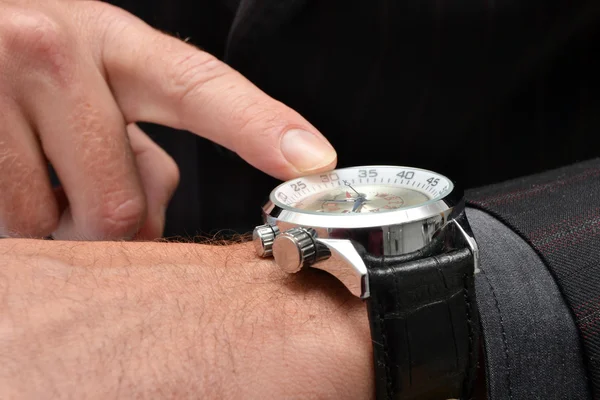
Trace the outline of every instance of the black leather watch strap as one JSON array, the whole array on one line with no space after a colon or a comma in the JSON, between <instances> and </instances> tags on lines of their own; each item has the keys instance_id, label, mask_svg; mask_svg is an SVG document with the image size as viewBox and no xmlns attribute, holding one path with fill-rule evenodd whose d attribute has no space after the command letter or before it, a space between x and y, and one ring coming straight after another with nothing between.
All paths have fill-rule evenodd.
<instances>
[{"instance_id":1,"label":"black leather watch strap","mask_svg":"<svg viewBox=\"0 0 600 400\"><path fill-rule=\"evenodd\" d=\"M473 257L469 249L462 249L443 254L408 261L406 256L382 258L365 257L369 272L370 297L368 301L368 308L374 356L377 399L448 399L452 398L469 399L473 391L478 353L479 327L479 316L475 301Z\"/></svg>"}]
</instances>

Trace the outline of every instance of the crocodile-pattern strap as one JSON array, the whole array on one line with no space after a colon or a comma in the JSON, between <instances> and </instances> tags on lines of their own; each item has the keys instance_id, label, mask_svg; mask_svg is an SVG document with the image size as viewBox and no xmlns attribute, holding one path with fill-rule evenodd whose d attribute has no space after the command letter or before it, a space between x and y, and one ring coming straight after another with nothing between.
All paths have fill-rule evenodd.
<instances>
[{"instance_id":1,"label":"crocodile-pattern strap","mask_svg":"<svg viewBox=\"0 0 600 400\"><path fill-rule=\"evenodd\" d=\"M369 283L371 295L368 301L368 309L373 345L377 399L469 399L472 395L476 373L479 335L479 316L475 300L473 256L467 248L407 262L405 257L365 258L369 271Z\"/></svg>"}]
</instances>

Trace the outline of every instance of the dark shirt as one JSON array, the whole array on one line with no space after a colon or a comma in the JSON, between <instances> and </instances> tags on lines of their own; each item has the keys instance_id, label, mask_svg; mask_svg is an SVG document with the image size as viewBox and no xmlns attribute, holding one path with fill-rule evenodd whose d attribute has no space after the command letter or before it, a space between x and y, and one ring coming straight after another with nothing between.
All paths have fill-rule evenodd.
<instances>
[{"instance_id":1,"label":"dark shirt","mask_svg":"<svg viewBox=\"0 0 600 400\"><path fill-rule=\"evenodd\" d=\"M330 140L338 152L340 166L375 164L411 165L436 170L472 188L591 158L599 153L591 144L600 127L599 60L593 56L600 51L600 3L594 0L503 0L448 2L433 0L406 1L386 0L376 1L242 0L238 8L238 0L167 1L157 0L137 2L127 0L113 2L133 12L157 28L189 40L232 65L269 94L299 111ZM149 133L179 162L183 180L168 213L166 235L191 235L224 229L245 232L260 220L259 208L276 181L250 167L231 152L187 133L176 133L154 126Z\"/></svg>"}]
</instances>

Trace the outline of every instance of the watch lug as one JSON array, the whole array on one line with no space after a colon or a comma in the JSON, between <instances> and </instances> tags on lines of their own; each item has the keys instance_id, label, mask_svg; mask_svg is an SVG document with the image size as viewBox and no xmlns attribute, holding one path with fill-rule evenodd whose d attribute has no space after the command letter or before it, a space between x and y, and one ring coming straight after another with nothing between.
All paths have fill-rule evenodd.
<instances>
[{"instance_id":1,"label":"watch lug","mask_svg":"<svg viewBox=\"0 0 600 400\"><path fill-rule=\"evenodd\" d=\"M328 251L331 254L327 257L323 257L322 259L311 265L311 267L323 270L331 274L343 283L352 294L363 299L370 297L367 268L362 258L350 240L342 239L314 238L318 248L318 253L323 254Z\"/></svg>"},{"instance_id":2,"label":"watch lug","mask_svg":"<svg viewBox=\"0 0 600 400\"><path fill-rule=\"evenodd\" d=\"M457 218L452 221L457 228L461 236L464 243L471 251L473 255L474 263L474 273L476 274L480 272L479 265L479 251L478 246L471 228L465 215L463 211L463 214Z\"/></svg>"}]
</instances>

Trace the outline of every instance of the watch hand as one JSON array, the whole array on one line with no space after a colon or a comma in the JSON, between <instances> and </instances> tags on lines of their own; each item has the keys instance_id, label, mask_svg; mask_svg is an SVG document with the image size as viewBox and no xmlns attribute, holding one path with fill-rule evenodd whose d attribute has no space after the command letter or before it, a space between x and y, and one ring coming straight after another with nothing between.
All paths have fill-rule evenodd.
<instances>
[{"instance_id":1,"label":"watch hand","mask_svg":"<svg viewBox=\"0 0 600 400\"><path fill-rule=\"evenodd\" d=\"M350 199L338 200L334 199L328 200L323 200L324 203L345 203L357 201L356 200L352 198Z\"/></svg>"},{"instance_id":2,"label":"watch hand","mask_svg":"<svg viewBox=\"0 0 600 400\"><path fill-rule=\"evenodd\" d=\"M358 195L359 199L361 197L364 197L364 195L362 195L353 188L348 181L345 180L343 181L346 186L347 186Z\"/></svg>"},{"instance_id":3,"label":"watch hand","mask_svg":"<svg viewBox=\"0 0 600 400\"><path fill-rule=\"evenodd\" d=\"M351 211L352 212L360 212L360 210L364 204L366 200L364 197L359 197L354 203L353 207Z\"/></svg>"}]
</instances>

